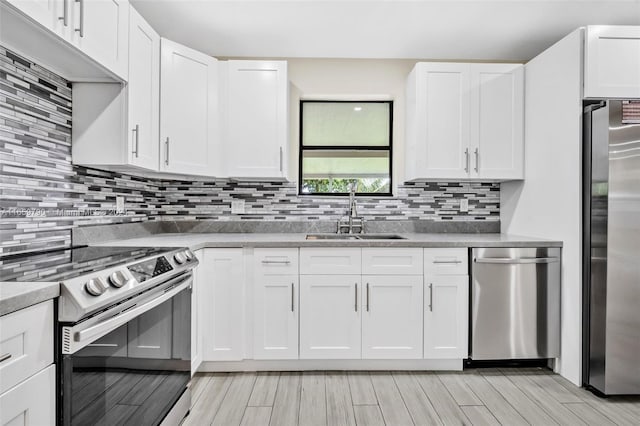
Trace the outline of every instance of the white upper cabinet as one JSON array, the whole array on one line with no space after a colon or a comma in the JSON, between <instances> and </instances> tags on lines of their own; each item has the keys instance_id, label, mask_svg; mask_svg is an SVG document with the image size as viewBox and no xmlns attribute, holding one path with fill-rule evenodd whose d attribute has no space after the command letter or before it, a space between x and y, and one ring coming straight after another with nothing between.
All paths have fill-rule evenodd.
<instances>
[{"instance_id":1,"label":"white upper cabinet","mask_svg":"<svg viewBox=\"0 0 640 426\"><path fill-rule=\"evenodd\" d=\"M470 162L469 173L472 178L498 180L523 178L524 120L524 66L516 64L470 64L470 96L471 108L469 137L470 135Z\"/></svg>"},{"instance_id":2,"label":"white upper cabinet","mask_svg":"<svg viewBox=\"0 0 640 426\"><path fill-rule=\"evenodd\" d=\"M418 63L408 77L407 83L405 180L422 179L457 179L502 180L521 179L523 175L523 106L524 102L523 69L521 65L502 64L432 63Z\"/></svg>"},{"instance_id":3,"label":"white upper cabinet","mask_svg":"<svg viewBox=\"0 0 640 426\"><path fill-rule=\"evenodd\" d=\"M218 164L221 152L217 121L218 111L218 64L215 58L166 39L161 40L161 75L160 150L160 171L183 174L213 176L220 176Z\"/></svg>"},{"instance_id":4,"label":"white upper cabinet","mask_svg":"<svg viewBox=\"0 0 640 426\"><path fill-rule=\"evenodd\" d=\"M64 38L69 38L72 31L71 20L71 0L6 0L11 4L30 18L50 31Z\"/></svg>"},{"instance_id":5,"label":"white upper cabinet","mask_svg":"<svg viewBox=\"0 0 640 426\"><path fill-rule=\"evenodd\" d=\"M468 178L467 164L469 141L469 65L456 63L418 63L409 77L407 99L407 133L406 162L407 180L418 178Z\"/></svg>"},{"instance_id":6,"label":"white upper cabinet","mask_svg":"<svg viewBox=\"0 0 640 426\"><path fill-rule=\"evenodd\" d=\"M286 61L244 61L232 60L224 63L225 73L223 86L225 89L224 104L226 168L226 175L233 177L264 178L287 178L288 120L288 82Z\"/></svg>"},{"instance_id":7,"label":"white upper cabinet","mask_svg":"<svg viewBox=\"0 0 640 426\"><path fill-rule=\"evenodd\" d=\"M588 26L586 32L586 41L584 75L584 98L640 98L640 26Z\"/></svg>"},{"instance_id":8,"label":"white upper cabinet","mask_svg":"<svg viewBox=\"0 0 640 426\"><path fill-rule=\"evenodd\" d=\"M75 83L73 87L73 119L72 160L76 164L124 170L136 168L157 171L159 167L159 119L160 107L159 103L160 51L160 37L140 15L134 8L130 6L129 55L129 82L125 85L118 83Z\"/></svg>"},{"instance_id":9,"label":"white upper cabinet","mask_svg":"<svg viewBox=\"0 0 640 426\"><path fill-rule=\"evenodd\" d=\"M72 9L70 15L73 32L71 33L72 41L80 50L97 61L123 79L127 81L128 39L128 32L129 2L125 0L69 0Z\"/></svg>"},{"instance_id":10,"label":"white upper cabinet","mask_svg":"<svg viewBox=\"0 0 640 426\"><path fill-rule=\"evenodd\" d=\"M133 165L152 170L158 170L159 152L158 146L159 136L159 94L160 50L160 37L132 6L130 10L129 28L128 119L129 127L127 131L128 149L128 160Z\"/></svg>"},{"instance_id":11,"label":"white upper cabinet","mask_svg":"<svg viewBox=\"0 0 640 426\"><path fill-rule=\"evenodd\" d=\"M129 1L125 0L7 0L10 4L31 20L48 30L49 35L61 38L123 81L127 81ZM85 72L91 72L81 55L69 55L69 49L60 44L53 45L46 41L40 43L33 36L33 29L20 28L20 31L29 31L24 36L27 45L13 47L25 47L25 52L36 58L43 58L47 66L49 61L55 69L69 70L70 74L66 78L74 78L77 72L85 80ZM77 71L70 69L64 62L72 63L83 69ZM45 51L49 49L53 48L56 52ZM59 61L55 61L55 55L59 57Z\"/></svg>"}]
</instances>

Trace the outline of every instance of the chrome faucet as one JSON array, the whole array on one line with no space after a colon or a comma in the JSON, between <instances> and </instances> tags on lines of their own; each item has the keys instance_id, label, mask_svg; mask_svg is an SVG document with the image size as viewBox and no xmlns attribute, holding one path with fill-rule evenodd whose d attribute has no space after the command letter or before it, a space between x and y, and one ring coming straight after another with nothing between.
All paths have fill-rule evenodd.
<instances>
[{"instance_id":1,"label":"chrome faucet","mask_svg":"<svg viewBox=\"0 0 640 426\"><path fill-rule=\"evenodd\" d=\"M337 233L347 233L351 234L356 233L364 233L364 218L357 216L357 205L355 197L357 184L353 181L349 186L349 202L346 216L343 217L338 220L338 226Z\"/></svg>"}]
</instances>

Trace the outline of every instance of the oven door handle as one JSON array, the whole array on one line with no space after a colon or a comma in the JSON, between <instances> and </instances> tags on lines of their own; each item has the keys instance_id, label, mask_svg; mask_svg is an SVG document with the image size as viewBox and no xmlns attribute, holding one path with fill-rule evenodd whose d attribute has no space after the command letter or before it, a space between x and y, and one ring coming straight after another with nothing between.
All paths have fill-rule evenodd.
<instances>
[{"instance_id":1,"label":"oven door handle","mask_svg":"<svg viewBox=\"0 0 640 426\"><path fill-rule=\"evenodd\" d=\"M125 324L134 318L150 310L168 300L184 290L190 288L193 280L192 275L189 275L187 278L167 290L161 295L152 299L147 302L124 311L104 321L85 329L74 333L73 339L80 348L85 346L98 338L103 336L113 330Z\"/></svg>"}]
</instances>

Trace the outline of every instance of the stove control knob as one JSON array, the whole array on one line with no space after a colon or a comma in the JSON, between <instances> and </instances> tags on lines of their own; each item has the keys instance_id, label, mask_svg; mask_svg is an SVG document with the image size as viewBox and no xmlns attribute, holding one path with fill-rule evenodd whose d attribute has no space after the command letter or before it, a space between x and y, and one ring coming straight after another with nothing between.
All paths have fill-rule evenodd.
<instances>
[{"instance_id":1,"label":"stove control knob","mask_svg":"<svg viewBox=\"0 0 640 426\"><path fill-rule=\"evenodd\" d=\"M184 253L183 252L179 252L174 255L174 259L179 265L183 264L186 260L186 257Z\"/></svg>"},{"instance_id":2,"label":"stove control knob","mask_svg":"<svg viewBox=\"0 0 640 426\"><path fill-rule=\"evenodd\" d=\"M104 293L107 287L103 282L103 281L98 278L94 278L96 279L90 279L85 285L85 289L90 295L95 296L99 296Z\"/></svg>"},{"instance_id":3,"label":"stove control knob","mask_svg":"<svg viewBox=\"0 0 640 426\"><path fill-rule=\"evenodd\" d=\"M127 283L127 280L125 276L122 271L114 271L109 277L109 283L113 286L117 288L121 287Z\"/></svg>"},{"instance_id":4,"label":"stove control knob","mask_svg":"<svg viewBox=\"0 0 640 426\"><path fill-rule=\"evenodd\" d=\"M192 261L194 258L194 256L192 252L188 250L187 249L184 253L187 260L188 261Z\"/></svg>"}]
</instances>

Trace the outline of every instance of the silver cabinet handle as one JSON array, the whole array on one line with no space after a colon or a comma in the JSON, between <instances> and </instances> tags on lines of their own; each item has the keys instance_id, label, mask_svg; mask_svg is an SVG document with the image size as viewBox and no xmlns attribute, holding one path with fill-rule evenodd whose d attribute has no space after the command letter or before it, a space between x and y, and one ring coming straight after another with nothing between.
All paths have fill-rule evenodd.
<instances>
[{"instance_id":1,"label":"silver cabinet handle","mask_svg":"<svg viewBox=\"0 0 640 426\"><path fill-rule=\"evenodd\" d=\"M75 0L76 3L79 3L80 7L80 11L79 28L74 30L79 33L82 38L84 37L84 0Z\"/></svg>"},{"instance_id":2,"label":"silver cabinet handle","mask_svg":"<svg viewBox=\"0 0 640 426\"><path fill-rule=\"evenodd\" d=\"M135 132L135 141L134 145L135 149L132 151L132 155L133 153L137 159L139 155L139 126L137 123L135 127L132 131L134 134Z\"/></svg>"},{"instance_id":3,"label":"silver cabinet handle","mask_svg":"<svg viewBox=\"0 0 640 426\"><path fill-rule=\"evenodd\" d=\"M283 149L281 146L279 149L279 169L281 173L283 170Z\"/></svg>"},{"instance_id":4,"label":"silver cabinet handle","mask_svg":"<svg viewBox=\"0 0 640 426\"><path fill-rule=\"evenodd\" d=\"M64 0L63 3L63 16L57 19L63 21L63 24L66 28L68 25L68 0Z\"/></svg>"},{"instance_id":5,"label":"silver cabinet handle","mask_svg":"<svg viewBox=\"0 0 640 426\"><path fill-rule=\"evenodd\" d=\"M474 170L477 174L479 170L479 149L477 148L476 147L474 151L475 159L475 166Z\"/></svg>"},{"instance_id":6,"label":"silver cabinet handle","mask_svg":"<svg viewBox=\"0 0 640 426\"><path fill-rule=\"evenodd\" d=\"M167 137L165 143L165 165L169 165L169 145L170 141L169 137Z\"/></svg>"},{"instance_id":7,"label":"silver cabinet handle","mask_svg":"<svg viewBox=\"0 0 640 426\"><path fill-rule=\"evenodd\" d=\"M429 309L432 313L433 309L433 285L431 282L429 285L429 295L430 299L429 304Z\"/></svg>"},{"instance_id":8,"label":"silver cabinet handle","mask_svg":"<svg viewBox=\"0 0 640 426\"><path fill-rule=\"evenodd\" d=\"M366 309L368 313L370 309L369 300L369 283L366 283Z\"/></svg>"},{"instance_id":9,"label":"silver cabinet handle","mask_svg":"<svg viewBox=\"0 0 640 426\"><path fill-rule=\"evenodd\" d=\"M465 150L465 169L464 169L467 174L469 171L469 150L467 147Z\"/></svg>"},{"instance_id":10,"label":"silver cabinet handle","mask_svg":"<svg viewBox=\"0 0 640 426\"><path fill-rule=\"evenodd\" d=\"M540 264L557 263L560 259L557 257L524 257L520 258L477 258L473 261L477 263L498 264Z\"/></svg>"},{"instance_id":11,"label":"silver cabinet handle","mask_svg":"<svg viewBox=\"0 0 640 426\"><path fill-rule=\"evenodd\" d=\"M261 263L264 264L280 264L287 265L291 263L291 261L289 260L262 260Z\"/></svg>"},{"instance_id":12,"label":"silver cabinet handle","mask_svg":"<svg viewBox=\"0 0 640 426\"><path fill-rule=\"evenodd\" d=\"M449 261L437 261L435 260L431 263L436 264L460 264L463 262L459 260Z\"/></svg>"},{"instance_id":13,"label":"silver cabinet handle","mask_svg":"<svg viewBox=\"0 0 640 426\"><path fill-rule=\"evenodd\" d=\"M354 308L355 312L358 312L358 285L359 284L355 283L355 299Z\"/></svg>"},{"instance_id":14,"label":"silver cabinet handle","mask_svg":"<svg viewBox=\"0 0 640 426\"><path fill-rule=\"evenodd\" d=\"M294 300L295 296L294 289L294 283L291 283L291 312L294 312Z\"/></svg>"},{"instance_id":15,"label":"silver cabinet handle","mask_svg":"<svg viewBox=\"0 0 640 426\"><path fill-rule=\"evenodd\" d=\"M12 354L11 353L7 353L0 356L0 363L1 363L11 358L12 356Z\"/></svg>"}]
</instances>

